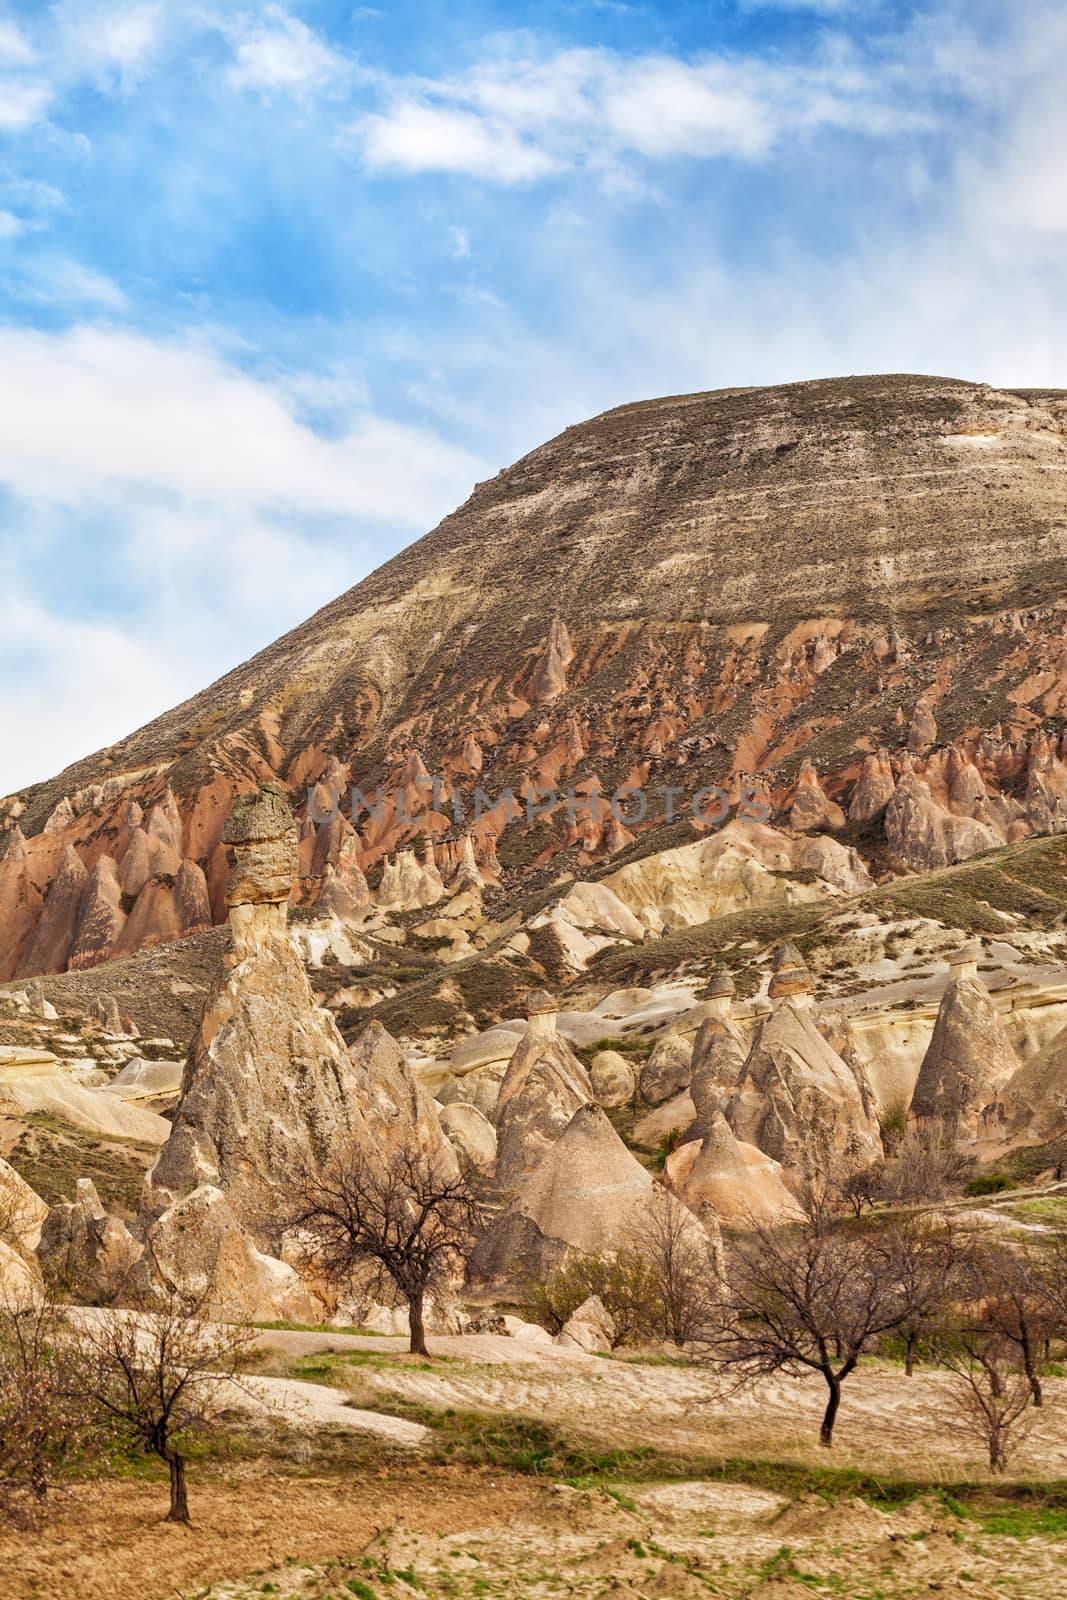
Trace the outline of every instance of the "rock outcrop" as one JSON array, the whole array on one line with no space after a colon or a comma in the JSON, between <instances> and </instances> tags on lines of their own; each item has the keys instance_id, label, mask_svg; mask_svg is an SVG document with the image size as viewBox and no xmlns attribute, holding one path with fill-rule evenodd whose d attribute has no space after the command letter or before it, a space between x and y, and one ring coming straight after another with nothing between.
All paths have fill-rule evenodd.
<instances>
[{"instance_id":1,"label":"rock outcrop","mask_svg":"<svg viewBox=\"0 0 1067 1600\"><path fill-rule=\"evenodd\" d=\"M91 1303L109 1303L131 1287L131 1274L142 1250L123 1221L107 1213L91 1179L76 1180L74 1201L58 1203L50 1209L42 1227L37 1253L48 1278L79 1300Z\"/></svg>"},{"instance_id":2,"label":"rock outcrop","mask_svg":"<svg viewBox=\"0 0 1067 1600\"><path fill-rule=\"evenodd\" d=\"M812 1012L812 979L794 946L784 944L777 953L770 991L774 1009L757 1029L738 1085L724 1106L724 1114L736 1137L773 1157L789 1173L811 1178L832 1172L846 1162L868 1164L882 1152L877 1123L871 1110L872 1097L863 1093L854 1072L819 1031Z\"/></svg>"},{"instance_id":3,"label":"rock outcrop","mask_svg":"<svg viewBox=\"0 0 1067 1600\"><path fill-rule=\"evenodd\" d=\"M694 1247L708 1252L709 1270L713 1268L719 1243L718 1226L711 1218L701 1227L628 1151L601 1108L587 1104L579 1109L533 1171L526 1174L511 1202L476 1247L469 1271L473 1282L502 1290L545 1279L572 1255L612 1254L638 1246L668 1211Z\"/></svg>"},{"instance_id":4,"label":"rock outcrop","mask_svg":"<svg viewBox=\"0 0 1067 1600\"><path fill-rule=\"evenodd\" d=\"M977 977L977 963L982 947L971 943L955 953L949 960L950 980L942 997L934 1032L922 1062L911 1103L910 1116L916 1122L942 1128L960 1138L978 1139L996 1136L1006 1116L1002 1096L1019 1069L1018 1059L985 985Z\"/></svg>"},{"instance_id":5,"label":"rock outcrop","mask_svg":"<svg viewBox=\"0 0 1067 1600\"><path fill-rule=\"evenodd\" d=\"M537 1165L573 1119L576 1112L595 1098L588 1074L565 1040L555 1030L556 1004L548 996L534 992L528 999L529 1026L512 1054L500 1086L494 1113L498 1148L494 1182L503 1193L513 1192Z\"/></svg>"},{"instance_id":6,"label":"rock outcrop","mask_svg":"<svg viewBox=\"0 0 1067 1600\"><path fill-rule=\"evenodd\" d=\"M590 1296L568 1318L555 1342L564 1349L580 1350L588 1354L608 1354L613 1347L617 1332L614 1320L598 1296Z\"/></svg>"},{"instance_id":7,"label":"rock outcrop","mask_svg":"<svg viewBox=\"0 0 1067 1600\"><path fill-rule=\"evenodd\" d=\"M642 1100L649 1106L657 1106L675 1097L688 1087L690 1081L693 1045L674 1029L670 1029L658 1038L642 1068L640 1076L640 1092Z\"/></svg>"}]
</instances>

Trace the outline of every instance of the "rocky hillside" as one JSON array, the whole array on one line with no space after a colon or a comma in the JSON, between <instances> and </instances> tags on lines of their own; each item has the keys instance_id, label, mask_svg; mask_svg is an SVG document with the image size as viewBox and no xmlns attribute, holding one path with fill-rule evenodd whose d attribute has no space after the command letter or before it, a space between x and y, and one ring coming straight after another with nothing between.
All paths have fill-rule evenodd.
<instances>
[{"instance_id":1,"label":"rocky hillside","mask_svg":"<svg viewBox=\"0 0 1067 1600\"><path fill-rule=\"evenodd\" d=\"M944 868L986 850L1067 827L1065 568L1067 535L1067 392L1005 392L945 379L895 375L696 395L628 405L570 429L483 485L437 529L252 661L127 739L0 803L0 979L90 967L222 922L226 866L221 831L236 792L280 780L299 811L315 781L324 815L330 788L385 792L378 817L301 823L299 900L346 914L431 905L450 875L479 880L499 921L560 875L589 880L704 835L687 810L693 793L719 783L735 804L745 789L793 842L788 863L762 861L769 876L839 873L803 852L827 833L858 853L850 877ZM493 797L507 786L574 787L578 802L507 820L503 806L457 821L452 799L479 784ZM647 816L624 824L587 798L626 783L650 790ZM443 780L437 809L421 816L428 774ZM396 852L418 836L419 859Z\"/></svg>"}]
</instances>

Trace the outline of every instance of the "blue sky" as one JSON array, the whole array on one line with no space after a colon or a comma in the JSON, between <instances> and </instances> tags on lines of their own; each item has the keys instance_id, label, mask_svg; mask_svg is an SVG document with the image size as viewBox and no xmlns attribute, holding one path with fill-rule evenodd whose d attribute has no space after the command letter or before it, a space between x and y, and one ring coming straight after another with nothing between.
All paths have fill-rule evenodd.
<instances>
[{"instance_id":1,"label":"blue sky","mask_svg":"<svg viewBox=\"0 0 1067 1600\"><path fill-rule=\"evenodd\" d=\"M566 425L612 405L660 393L880 370L940 372L1006 384L1067 386L1067 96L1067 13L1060 3L974 0L722 0L669 4L597 0L366 5L60 0L0 7L0 794L48 775L203 686L423 533L485 477Z\"/></svg>"}]
</instances>

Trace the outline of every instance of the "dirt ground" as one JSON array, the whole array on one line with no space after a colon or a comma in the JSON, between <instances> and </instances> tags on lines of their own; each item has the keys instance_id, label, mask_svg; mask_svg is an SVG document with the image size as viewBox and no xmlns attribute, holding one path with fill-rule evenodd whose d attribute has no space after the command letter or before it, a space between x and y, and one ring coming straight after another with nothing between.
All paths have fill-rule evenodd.
<instances>
[{"instance_id":1,"label":"dirt ground","mask_svg":"<svg viewBox=\"0 0 1067 1600\"><path fill-rule=\"evenodd\" d=\"M271 1331L260 1340L296 1376L306 1375L299 1366L327 1352L328 1371L314 1366L315 1379L341 1385L354 1404L387 1410L396 1398L419 1407L527 1416L552 1422L596 1440L604 1449L645 1445L684 1455L766 1457L828 1464L815 1442L827 1392L819 1375L767 1379L754 1390L725 1391L708 1370L696 1363L605 1358L488 1335L430 1339L438 1360L430 1363L405 1357L403 1339ZM920 1368L909 1380L898 1367L866 1363L845 1383L832 1454L834 1465L895 1472L935 1484L984 1475L983 1448L964 1431L951 1402L953 1385L948 1373ZM1029 1413L1014 1469L1041 1479L1067 1478L1067 1379L1048 1377L1043 1410Z\"/></svg>"},{"instance_id":2,"label":"dirt ground","mask_svg":"<svg viewBox=\"0 0 1067 1600\"><path fill-rule=\"evenodd\" d=\"M290 1414L268 1423L241 1454L196 1465L189 1476L195 1527L191 1531L165 1525L166 1485L135 1480L75 1485L37 1533L0 1536L0 1600L797 1600L821 1594L846 1600L1060 1600L1067 1593L1067 1514L1058 1502L1045 1509L1030 1494L1021 1513L1008 1496L995 1500L977 1443L966 1436L949 1406L946 1375L922 1372L907 1380L897 1368L865 1366L848 1382L833 1454L814 1443L823 1400L819 1379L765 1383L756 1394L723 1395L701 1367L660 1360L603 1359L487 1336L432 1341L437 1358L429 1362L402 1354L402 1341L336 1334L264 1333L264 1384L321 1386L321 1404L308 1408L301 1388ZM507 1470L446 1463L440 1419L447 1428L461 1427L465 1415L555 1424L568 1439L593 1441L602 1452L641 1444L681 1463L684 1480L629 1482L627 1466L609 1467L587 1488ZM850 1496L831 1502L758 1476L759 1463L904 1476L930 1487L893 1511ZM1067 1477L1067 1381L1051 1378L1045 1408L1030 1416L1012 1475L1051 1482ZM415 1415L431 1429L422 1444L361 1433L355 1412L347 1428L337 1425L341 1405ZM960 1505L938 1487L989 1483L992 1514L983 1500ZM724 1482L699 1463L741 1456Z\"/></svg>"},{"instance_id":3,"label":"dirt ground","mask_svg":"<svg viewBox=\"0 0 1067 1600\"><path fill-rule=\"evenodd\" d=\"M417 1534L448 1533L457 1526L506 1523L537 1494L529 1479L497 1483L489 1495L485 1475L454 1468L415 1467L379 1477L303 1479L247 1471L224 1483L190 1475L190 1499L195 1525L187 1530L163 1523L167 1499L165 1484L123 1481L77 1485L58 1499L48 1520L36 1533L0 1536L0 1597L10 1600L173 1600L174 1595L200 1595L225 1576L241 1577L260 1568L329 1561L340 1553L357 1552L380 1531L401 1521Z\"/></svg>"},{"instance_id":4,"label":"dirt ground","mask_svg":"<svg viewBox=\"0 0 1067 1600\"><path fill-rule=\"evenodd\" d=\"M927 1499L888 1515L858 1500L831 1507L813 1495L790 1502L772 1494L738 1485L703 1482L621 1487L616 1494L545 1484L514 1505L514 1517L459 1524L446 1534L422 1532L403 1522L378 1534L352 1557L302 1569L281 1566L211 1588L209 1600L248 1600L267 1592L283 1600L330 1600L353 1593L360 1600L553 1600L561 1594L587 1600L705 1600L712 1594L732 1600L795 1600L820 1594L856 1600L910 1600L917 1596L978 1600L1061 1600L1067 1581L1067 1548L1050 1540L998 1538ZM487 1496L486 1513L503 1487Z\"/></svg>"}]
</instances>

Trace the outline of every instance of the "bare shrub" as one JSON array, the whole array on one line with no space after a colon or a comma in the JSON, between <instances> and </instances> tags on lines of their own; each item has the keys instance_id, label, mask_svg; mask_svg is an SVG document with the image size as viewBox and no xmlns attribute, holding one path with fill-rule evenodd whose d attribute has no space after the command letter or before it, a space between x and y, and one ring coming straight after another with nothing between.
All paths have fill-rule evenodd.
<instances>
[{"instance_id":1,"label":"bare shrub","mask_svg":"<svg viewBox=\"0 0 1067 1600\"><path fill-rule=\"evenodd\" d=\"M975 1158L959 1147L954 1131L944 1124L927 1124L921 1127L907 1127L883 1170L878 1198L890 1205L906 1205L939 1200L960 1191L973 1173Z\"/></svg>"},{"instance_id":2,"label":"bare shrub","mask_svg":"<svg viewBox=\"0 0 1067 1600\"><path fill-rule=\"evenodd\" d=\"M1030 1381L1010 1344L991 1329L957 1327L943 1337L939 1360L952 1376L951 1402L964 1428L987 1447L990 1472L1003 1473L1026 1431L1026 1415L1033 1399Z\"/></svg>"},{"instance_id":3,"label":"bare shrub","mask_svg":"<svg viewBox=\"0 0 1067 1600\"><path fill-rule=\"evenodd\" d=\"M660 1333L680 1348L703 1338L717 1315L721 1289L718 1266L711 1240L687 1208L664 1197L665 1203L651 1207L636 1234L634 1247L646 1261L654 1276L660 1308Z\"/></svg>"},{"instance_id":4,"label":"bare shrub","mask_svg":"<svg viewBox=\"0 0 1067 1600\"><path fill-rule=\"evenodd\" d=\"M0 1300L0 1521L24 1528L36 1522L52 1488L84 1453L88 1437L88 1409L77 1376L67 1332L55 1310L43 1301L26 1306Z\"/></svg>"},{"instance_id":5,"label":"bare shrub","mask_svg":"<svg viewBox=\"0 0 1067 1600\"><path fill-rule=\"evenodd\" d=\"M650 1261L635 1250L627 1250L614 1257L601 1253L571 1258L544 1280L531 1281L523 1288L523 1309L529 1318L557 1335L576 1310L591 1296L598 1297L612 1318L615 1328L614 1346L663 1336L663 1303L659 1275Z\"/></svg>"}]
</instances>

